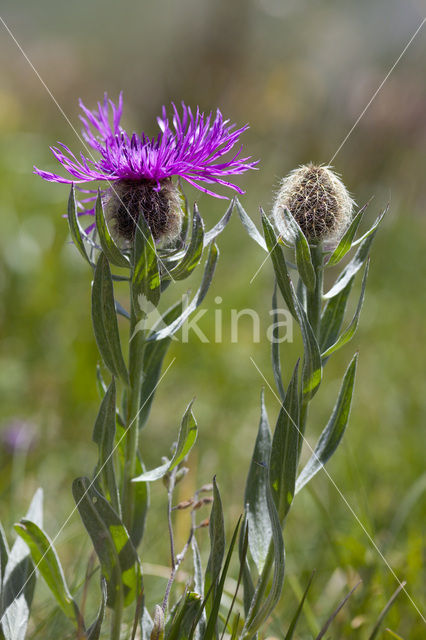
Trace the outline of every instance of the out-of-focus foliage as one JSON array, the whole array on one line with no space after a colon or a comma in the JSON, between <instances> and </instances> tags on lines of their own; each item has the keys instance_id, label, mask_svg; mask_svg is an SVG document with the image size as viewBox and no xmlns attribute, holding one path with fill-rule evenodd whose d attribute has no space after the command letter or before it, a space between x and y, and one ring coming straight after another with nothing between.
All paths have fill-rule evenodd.
<instances>
[{"instance_id":1,"label":"out-of-focus foliage","mask_svg":"<svg viewBox=\"0 0 426 640\"><path fill-rule=\"evenodd\" d=\"M219 107L234 121L252 125L244 140L250 154L261 159L259 169L239 182L249 191L241 201L254 219L259 205L269 209L279 177L303 161L329 161L421 21L421 1L321 2L266 0L194 0L146 2L13 2L5 0L2 16L77 130L77 97L92 105L106 89L112 96L123 88L129 128L148 129L162 104L183 99L204 109ZM90 320L90 273L69 241L65 214L68 189L59 185L47 185L31 174L32 165L54 166L47 147L59 138L78 151L80 142L4 28L0 24L0 224L0 379L1 419L0 478L1 520L9 526L22 515L37 485L45 488L46 529L53 532L72 510L71 479L92 469L97 449L87 446L98 404L94 369L98 356ZM350 424L342 448L328 469L343 495L416 602L421 599L421 498L424 449L421 445L424 417L425 298L424 289L426 90L424 80L425 32L420 32L333 163L360 204L375 195L364 220L365 227L390 199L391 209L376 240L362 320L354 342L361 352ZM170 414L180 415L193 395L199 427L199 442L190 460L191 472L179 486L181 500L216 473L226 500L229 528L239 515L251 448L256 436L261 378L249 360L252 355L263 372L270 372L269 353L264 338L269 323L271 267L268 262L250 283L265 255L247 237L235 215L220 241L222 258L199 325L211 342L202 344L194 333L188 344L173 342L166 364L177 358L158 390L158 400L141 443L148 468L155 466L170 437ZM347 587L364 580L333 625L335 637L365 637L397 585L391 573L330 481L320 474L295 504L287 538L287 594L270 630L280 638L283 620L289 621L313 568L317 570L299 626L306 634L317 632ZM73 588L85 574L80 560L81 530L77 517L70 522L56 544ZM401 593L385 624L407 640L423 638L424 625L408 598ZM326 421L348 359L344 348L326 368L326 392L312 405L319 432ZM151 565L164 562L168 537L159 517L151 512L147 533ZM254 343L250 318L240 318L238 344L230 341L230 309L256 308L262 319L262 343ZM210 227L225 211L225 204L192 192ZM214 311L222 311L223 343L214 344ZM163 577L146 575L151 592L163 590ZM55 638L58 620L50 617L43 628ZM18 447L10 432L20 424L24 445ZM276 400L266 389L266 403L274 412ZM35 619L44 620L46 611L40 607ZM182 540L188 528L182 514Z\"/></svg>"}]
</instances>

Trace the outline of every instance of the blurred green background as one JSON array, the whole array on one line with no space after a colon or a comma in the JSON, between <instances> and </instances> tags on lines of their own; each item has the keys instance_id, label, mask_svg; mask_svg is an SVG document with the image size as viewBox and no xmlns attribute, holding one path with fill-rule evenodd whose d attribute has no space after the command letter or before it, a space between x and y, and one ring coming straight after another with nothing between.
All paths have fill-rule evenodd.
<instances>
[{"instance_id":1,"label":"blurred green background","mask_svg":"<svg viewBox=\"0 0 426 640\"><path fill-rule=\"evenodd\" d=\"M251 124L243 139L247 152L260 160L259 169L237 180L248 191L241 201L257 222L259 204L269 210L280 177L302 162L328 163L420 23L425 9L422 0L333 1L279 0L192 0L57 2L3 1L2 16L70 121L79 130L77 97L93 107L106 89L112 98L124 90L124 127L154 134L160 105L182 100L206 110L218 107L232 121ZM327 467L348 505L322 473L296 501L286 531L287 579L281 605L270 625L270 635L282 638L301 589L314 568L316 576L298 638L311 638L346 592L360 577L364 581L330 629L330 638L365 638L398 583L368 538L367 531L420 609L424 601L421 522L424 518L425 328L425 261L426 31L421 30L335 159L334 165L360 205L374 195L366 225L390 201L390 213L375 241L366 299L357 338L329 363L321 392L313 404L310 437L312 444L328 418L345 367L355 349L361 352L351 422L340 451ZM81 143L4 27L0 23L0 203L1 209L0 254L0 397L0 518L10 534L12 522L22 516L37 485L45 489L46 530L53 537L74 506L69 485L75 476L92 472L96 450L90 439L98 402L94 371L98 358L90 321L90 273L70 243L64 214L68 187L48 184L32 174L32 164L48 169L55 166L47 147L59 139L78 152ZM250 285L250 280L265 257L234 218L219 242L221 254L216 276L203 308L208 310L199 324L212 341L204 345L193 335L189 344L173 343L166 365L176 358L160 387L141 445L147 466L155 465L174 439L180 417L193 395L201 435L190 461L191 473L179 491L182 499L216 473L224 499L229 530L242 510L244 483L257 428L262 380L250 360L251 355L272 384L268 342L253 343L250 320L241 320L238 344L230 343L229 309L253 308L261 315L263 336L268 325L272 282L271 266L268 262ZM56 542L70 581L76 585L84 573L89 546L77 516L72 517ZM152 564L168 564L163 487L155 486L143 560ZM378 637L390 638L386 625L406 640L424 638L425 625L409 598L401 593ZM190 199L196 198L209 227L224 213L226 203L187 189ZM283 368L287 377L301 349L297 334L294 344L283 346ZM213 316L218 307L223 311L224 340L220 345L213 342ZM151 607L164 589L163 578L147 578L147 595ZM40 588L35 615L42 622L53 606ZM8 439L18 427L23 435L21 453L12 453ZM265 390L270 420L273 425L279 406L269 390ZM178 522L178 540L185 540L187 522L183 516ZM60 616L48 623L62 629ZM207 531L199 536L206 549Z\"/></svg>"}]
</instances>

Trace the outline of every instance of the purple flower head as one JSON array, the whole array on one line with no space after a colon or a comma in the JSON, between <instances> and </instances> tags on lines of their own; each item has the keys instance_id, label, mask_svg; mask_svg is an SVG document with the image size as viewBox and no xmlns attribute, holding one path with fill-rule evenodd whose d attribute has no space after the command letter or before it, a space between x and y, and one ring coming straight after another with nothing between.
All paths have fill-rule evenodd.
<instances>
[{"instance_id":1,"label":"purple flower head","mask_svg":"<svg viewBox=\"0 0 426 640\"><path fill-rule=\"evenodd\" d=\"M167 210L179 208L171 180L172 176L178 176L199 190L219 198L225 197L208 189L205 185L216 184L228 187L240 193L244 192L225 177L241 174L257 165L250 157L241 157L242 147L230 154L248 125L237 130L217 109L216 116L201 114L198 108L195 114L182 102L182 115L173 103L173 116L170 123L163 106L162 116L157 119L160 130L157 136L149 137L143 133L129 136L120 124L123 102L121 93L117 106L105 95L103 103L99 102L97 111L90 111L81 102L83 129L82 133L88 155L80 154L80 160L62 143L50 148L53 154L71 176L65 177L33 167L34 172L46 180L63 183L86 183L94 181L106 181L110 186L104 190L104 204L110 209L109 216L115 219L120 233L120 227L126 227L127 222L117 210L124 207L133 222L143 212L154 234L161 236L164 231L170 232L170 228L162 229L161 218L167 217ZM95 199L94 191L88 190L89 196L81 202L87 204ZM95 215L93 208L84 210L80 214ZM99 154L99 159L93 158L89 148ZM175 232L180 225L174 224Z\"/></svg>"}]
</instances>

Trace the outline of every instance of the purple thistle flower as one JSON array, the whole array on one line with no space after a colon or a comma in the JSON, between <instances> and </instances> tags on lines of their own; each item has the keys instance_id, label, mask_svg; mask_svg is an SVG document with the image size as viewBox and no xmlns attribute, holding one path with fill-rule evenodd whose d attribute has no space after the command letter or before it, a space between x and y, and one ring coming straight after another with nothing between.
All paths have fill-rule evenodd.
<instances>
[{"instance_id":1,"label":"purple thistle flower","mask_svg":"<svg viewBox=\"0 0 426 640\"><path fill-rule=\"evenodd\" d=\"M102 193L107 216L115 221L117 234L128 240L132 240L139 215L142 211L156 240L164 238L172 239L179 233L182 215L179 196L171 180L172 176L178 176L201 191L219 198L225 197L206 188L205 184L220 184L243 194L242 189L224 178L244 173L258 164L249 157L241 157L242 147L228 159L224 158L234 147L247 126L237 129L217 111L214 120L211 113L206 116L197 109L195 114L182 102L182 116L174 104L172 122L167 119L165 106L158 121L161 133L151 138L143 133L139 136L134 132L130 137L120 125L123 102L121 92L117 106L105 94L103 103L99 102L97 111L91 111L79 102L84 115L80 116L84 126L82 134L86 144L100 155L100 160L81 154L79 160L62 142L51 148L52 153L72 177L68 178L34 167L34 172L46 180L62 183L86 183L94 181L106 181L110 185ZM80 208L96 200L96 191L84 190L89 196L81 200ZM78 215L94 215L94 207L80 211ZM93 224L85 232L92 230Z\"/></svg>"}]
</instances>

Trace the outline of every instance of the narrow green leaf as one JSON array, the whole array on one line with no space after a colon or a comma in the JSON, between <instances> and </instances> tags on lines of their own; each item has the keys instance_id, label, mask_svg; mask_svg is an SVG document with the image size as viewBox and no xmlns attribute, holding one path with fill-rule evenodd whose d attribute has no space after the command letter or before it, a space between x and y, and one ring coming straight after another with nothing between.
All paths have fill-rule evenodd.
<instances>
[{"instance_id":1,"label":"narrow green leaf","mask_svg":"<svg viewBox=\"0 0 426 640\"><path fill-rule=\"evenodd\" d=\"M322 355L322 358L326 358L350 341L357 329L359 323L359 319L364 299L366 283L369 267L369 263L367 262L363 278L360 297L358 303L355 313L349 325L338 338L335 343L330 346Z\"/></svg>"},{"instance_id":2,"label":"narrow green leaf","mask_svg":"<svg viewBox=\"0 0 426 640\"><path fill-rule=\"evenodd\" d=\"M222 503L218 487L216 481L216 476L213 479L213 502L210 517L209 529L210 541L210 552L205 573L204 591L207 595L210 591L210 597L207 597L206 608L207 618L209 618L217 591L225 550L225 537L224 520Z\"/></svg>"},{"instance_id":3,"label":"narrow green leaf","mask_svg":"<svg viewBox=\"0 0 426 640\"><path fill-rule=\"evenodd\" d=\"M96 341L101 355L106 365L112 374L121 378L127 385L128 381L128 375L121 348L117 319L115 311L114 296L113 286L109 264L105 255L102 252L99 256L95 271L92 289L92 319Z\"/></svg>"},{"instance_id":4,"label":"narrow green leaf","mask_svg":"<svg viewBox=\"0 0 426 640\"><path fill-rule=\"evenodd\" d=\"M257 436L245 487L245 503L246 521L248 528L248 542L251 554L259 573L262 571L268 552L272 534L271 530L267 497L269 482L268 470L271 451L271 434L264 401L264 393L262 389L261 400L261 413Z\"/></svg>"},{"instance_id":5,"label":"narrow green leaf","mask_svg":"<svg viewBox=\"0 0 426 640\"><path fill-rule=\"evenodd\" d=\"M225 560L221 576L216 588L213 588L213 601L211 611L207 608L208 614L207 625L203 640L212 640L217 637L217 626L219 615L219 611L226 578L228 573L229 567L237 537L241 519L240 517L234 531L228 551ZM223 550L221 560L221 564L223 560L225 539L223 533ZM217 582L215 580L211 582L213 585ZM207 601L206 609L209 603ZM217 565L219 570L220 571L219 565Z\"/></svg>"},{"instance_id":6,"label":"narrow green leaf","mask_svg":"<svg viewBox=\"0 0 426 640\"><path fill-rule=\"evenodd\" d=\"M282 379L280 356L279 329L277 297L277 285L275 280L272 301L273 331L271 345L272 367L276 386L282 402L285 398L285 392Z\"/></svg>"},{"instance_id":7,"label":"narrow green leaf","mask_svg":"<svg viewBox=\"0 0 426 640\"><path fill-rule=\"evenodd\" d=\"M324 353L331 345L335 343L341 329L349 296L355 277L354 275L348 282L346 286L335 296L329 299L325 307L321 318L319 342L321 353Z\"/></svg>"},{"instance_id":8,"label":"narrow green leaf","mask_svg":"<svg viewBox=\"0 0 426 640\"><path fill-rule=\"evenodd\" d=\"M290 288L294 301L296 314L301 330L304 349L304 353L302 375L302 391L305 399L309 399L314 396L320 385L322 378L322 367L321 356L317 340L309 323L306 313L295 294L292 283L290 281Z\"/></svg>"},{"instance_id":9,"label":"narrow green leaf","mask_svg":"<svg viewBox=\"0 0 426 640\"><path fill-rule=\"evenodd\" d=\"M264 251L268 251L268 249L264 239L253 222L244 209L238 199L236 197L235 202L236 208L242 223L249 235Z\"/></svg>"},{"instance_id":10,"label":"narrow green leaf","mask_svg":"<svg viewBox=\"0 0 426 640\"><path fill-rule=\"evenodd\" d=\"M185 593L182 598L181 603L172 620L167 626L166 633L167 640L189 640L194 621L197 617L202 604L202 599L198 593L189 591Z\"/></svg>"},{"instance_id":11,"label":"narrow green leaf","mask_svg":"<svg viewBox=\"0 0 426 640\"><path fill-rule=\"evenodd\" d=\"M132 268L132 288L133 300L135 309L140 309L139 302L139 296L144 296L155 306L157 306L160 298L160 276L155 243L150 229L143 215L139 215L133 246Z\"/></svg>"},{"instance_id":12,"label":"narrow green leaf","mask_svg":"<svg viewBox=\"0 0 426 640\"><path fill-rule=\"evenodd\" d=\"M36 580L36 571L31 560L30 552L26 543L19 536L11 549L4 572L3 585L1 594L0 611L1 627L6 640L24 640L26 633ZM42 527L42 514L43 494L42 489L38 489L34 495L26 516L30 520Z\"/></svg>"},{"instance_id":13,"label":"narrow green leaf","mask_svg":"<svg viewBox=\"0 0 426 640\"><path fill-rule=\"evenodd\" d=\"M299 273L302 280L309 291L314 291L315 289L316 277L309 246L306 237L302 231L295 218L293 217L288 209L284 207L283 214L287 229L291 237L292 243L295 248L296 262Z\"/></svg>"},{"instance_id":14,"label":"narrow green leaf","mask_svg":"<svg viewBox=\"0 0 426 640\"><path fill-rule=\"evenodd\" d=\"M109 231L105 218L100 191L99 189L95 207L96 223L96 227L99 237L100 244L104 253L108 259L109 262L119 267L130 267L130 263L127 257L123 254L115 243Z\"/></svg>"},{"instance_id":15,"label":"narrow green leaf","mask_svg":"<svg viewBox=\"0 0 426 640\"><path fill-rule=\"evenodd\" d=\"M248 544L248 537L247 514L245 511L245 513L239 540L239 559L242 572L243 592L243 597L244 613L247 618L254 595L255 589L252 576L250 571L250 567L247 558L247 550L245 547L245 537L247 534L247 546ZM269 513L268 518L269 520Z\"/></svg>"},{"instance_id":16,"label":"narrow green leaf","mask_svg":"<svg viewBox=\"0 0 426 640\"><path fill-rule=\"evenodd\" d=\"M278 286L285 301L290 311L295 318L296 314L294 298L295 296L290 277L288 272L286 260L278 239L272 226L268 218L262 211L262 221L267 249L269 252L273 265Z\"/></svg>"},{"instance_id":17,"label":"narrow green leaf","mask_svg":"<svg viewBox=\"0 0 426 640\"><path fill-rule=\"evenodd\" d=\"M352 247L353 239L357 231L366 209L369 203L367 203L361 208L353 219L350 225L342 237L337 246L334 250L329 259L326 266L330 267L338 264L349 251Z\"/></svg>"},{"instance_id":18,"label":"narrow green leaf","mask_svg":"<svg viewBox=\"0 0 426 640\"><path fill-rule=\"evenodd\" d=\"M68 222L71 235L74 244L84 259L92 266L93 266L92 262L89 257L83 239L85 236L84 230L80 226L77 214L77 210L75 198L75 191L74 184L72 184L68 202Z\"/></svg>"},{"instance_id":19,"label":"narrow green leaf","mask_svg":"<svg viewBox=\"0 0 426 640\"><path fill-rule=\"evenodd\" d=\"M355 354L348 367L345 373L336 403L330 418L320 437L313 453L297 479L296 486L296 494L300 491L323 466L332 455L338 446L346 428L349 418L358 356Z\"/></svg>"},{"instance_id":20,"label":"narrow green leaf","mask_svg":"<svg viewBox=\"0 0 426 640\"><path fill-rule=\"evenodd\" d=\"M405 640L402 637L390 629L388 628L386 628L385 631L391 635L391 636L397 640Z\"/></svg>"},{"instance_id":21,"label":"narrow green leaf","mask_svg":"<svg viewBox=\"0 0 426 640\"><path fill-rule=\"evenodd\" d=\"M295 486L298 462L299 440L299 415L300 411L299 404L298 382L299 360L296 365L288 388L285 400L281 408L277 421L272 441L270 464L270 480L272 493L280 521L283 523L293 500L295 492Z\"/></svg>"},{"instance_id":22,"label":"narrow green leaf","mask_svg":"<svg viewBox=\"0 0 426 640\"><path fill-rule=\"evenodd\" d=\"M362 267L368 257L370 248L374 239L379 225L387 210L387 208L376 221L373 226L362 238L357 251L355 255L339 275L331 289L324 295L324 299L329 299L335 296L341 292L352 278ZM352 246L356 246L354 242Z\"/></svg>"},{"instance_id":23,"label":"narrow green leaf","mask_svg":"<svg viewBox=\"0 0 426 640\"><path fill-rule=\"evenodd\" d=\"M179 432L177 444L172 459L166 463L154 469L145 472L133 479L133 482L151 482L160 479L167 473L175 468L187 456L195 442L197 435L197 425L192 410L193 401L191 401L186 410L182 420Z\"/></svg>"},{"instance_id":24,"label":"narrow green leaf","mask_svg":"<svg viewBox=\"0 0 426 640\"><path fill-rule=\"evenodd\" d=\"M91 539L101 565L102 574L107 582L107 605L113 608L117 597L122 597L125 606L133 604L141 592L142 584L142 578L138 555L120 518L108 502L94 487L88 478L81 477L74 480L72 489L75 501L84 525Z\"/></svg>"},{"instance_id":25,"label":"narrow green leaf","mask_svg":"<svg viewBox=\"0 0 426 640\"><path fill-rule=\"evenodd\" d=\"M101 580L101 602L97 616L95 620L92 624L87 631L87 640L99 640L103 621L104 620L106 603L107 599L107 586L106 581L103 577Z\"/></svg>"},{"instance_id":26,"label":"narrow green leaf","mask_svg":"<svg viewBox=\"0 0 426 640\"><path fill-rule=\"evenodd\" d=\"M315 573L313 571L309 580L298 607L293 617L284 640L292 640L296 626L303 608L304 603L313 580Z\"/></svg>"},{"instance_id":27,"label":"narrow green leaf","mask_svg":"<svg viewBox=\"0 0 426 640\"><path fill-rule=\"evenodd\" d=\"M98 459L96 476L100 478L102 488L107 498L119 516L121 515L120 503L113 458L116 428L116 389L114 376L110 384L101 403L94 427L92 439L98 446Z\"/></svg>"},{"instance_id":28,"label":"narrow green leaf","mask_svg":"<svg viewBox=\"0 0 426 640\"><path fill-rule=\"evenodd\" d=\"M78 619L78 609L67 586L64 574L58 557L51 540L47 535L36 523L24 518L18 523L14 525L15 530L27 545L30 550L32 559L59 605L67 617L73 620Z\"/></svg>"},{"instance_id":29,"label":"narrow green leaf","mask_svg":"<svg viewBox=\"0 0 426 640\"><path fill-rule=\"evenodd\" d=\"M358 246L359 245L364 242L365 239L367 238L377 230L377 228L380 224L384 217L387 213L389 209L389 205L387 205L383 211L377 218L369 230L359 238L352 243L352 247Z\"/></svg>"},{"instance_id":30,"label":"narrow green leaf","mask_svg":"<svg viewBox=\"0 0 426 640\"><path fill-rule=\"evenodd\" d=\"M209 254L205 264L203 278L200 286L192 301L185 307L181 315L167 326L152 333L148 336L147 341L155 341L170 337L176 333L195 310L201 303L206 295L212 281L219 253L217 246L214 242L210 248Z\"/></svg>"},{"instance_id":31,"label":"narrow green leaf","mask_svg":"<svg viewBox=\"0 0 426 640\"><path fill-rule=\"evenodd\" d=\"M269 617L279 601L284 580L285 570L285 552L281 525L278 514L271 491L269 490L267 495L268 497L269 515L271 523L272 534L274 570L272 581L268 595L263 605L260 600L263 596L263 592L259 591L260 580L255 592L252 603L251 608L241 635L242 638L253 637L263 624Z\"/></svg>"},{"instance_id":32,"label":"narrow green leaf","mask_svg":"<svg viewBox=\"0 0 426 640\"><path fill-rule=\"evenodd\" d=\"M227 225L231 217L235 203L235 199L232 200L225 214L214 227L204 234L204 247L208 246L208 245L220 235Z\"/></svg>"},{"instance_id":33,"label":"narrow green leaf","mask_svg":"<svg viewBox=\"0 0 426 640\"><path fill-rule=\"evenodd\" d=\"M199 263L202 256L204 245L204 223L199 213L197 205L194 203L194 208L192 222L192 229L191 240L182 259L167 275L169 277L173 280L181 280L188 277Z\"/></svg>"}]
</instances>

